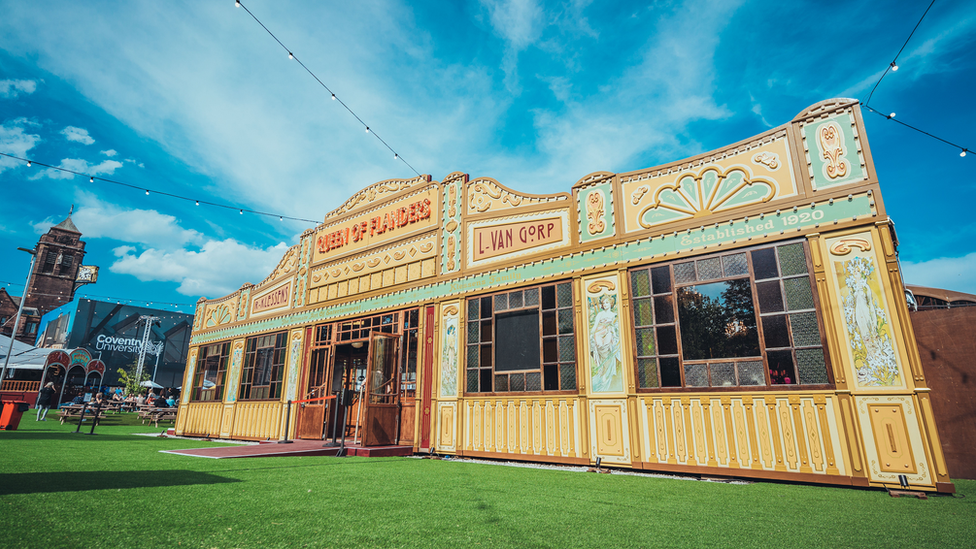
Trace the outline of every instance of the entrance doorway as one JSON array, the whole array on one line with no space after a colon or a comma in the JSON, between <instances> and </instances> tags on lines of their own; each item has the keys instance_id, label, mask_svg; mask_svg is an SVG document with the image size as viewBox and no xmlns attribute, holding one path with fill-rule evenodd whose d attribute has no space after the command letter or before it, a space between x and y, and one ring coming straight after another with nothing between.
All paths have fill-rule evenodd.
<instances>
[{"instance_id":1,"label":"entrance doorway","mask_svg":"<svg viewBox=\"0 0 976 549\"><path fill-rule=\"evenodd\" d=\"M297 437L304 439L345 438L360 441L363 446L412 445L414 440L416 383L418 340L419 310L413 309L336 323L322 324L311 329L312 345L306 357L302 400L332 396L336 398L303 403L298 413ZM342 397L344 391L352 395L344 406Z\"/></svg>"}]
</instances>

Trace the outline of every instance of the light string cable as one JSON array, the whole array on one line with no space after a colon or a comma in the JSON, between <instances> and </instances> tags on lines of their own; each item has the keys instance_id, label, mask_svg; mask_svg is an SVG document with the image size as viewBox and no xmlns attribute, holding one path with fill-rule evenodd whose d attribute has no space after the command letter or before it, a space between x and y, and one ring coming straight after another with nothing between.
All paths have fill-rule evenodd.
<instances>
[{"instance_id":1,"label":"light string cable","mask_svg":"<svg viewBox=\"0 0 976 549\"><path fill-rule=\"evenodd\" d=\"M109 296L92 294L79 292L75 292L75 298L87 299L98 298L102 300L111 301L118 303L124 302L131 303L142 303L150 305L184 307L195 307L196 303L186 303L170 302L163 300L151 300L124 298L113 296ZM62 299L68 298L62 294L52 294L46 293L30 292L29 295L33 297L54 297ZM11 286L26 286L22 283L0 281L0 285Z\"/></svg>"},{"instance_id":2,"label":"light string cable","mask_svg":"<svg viewBox=\"0 0 976 549\"><path fill-rule=\"evenodd\" d=\"M903 126L949 145L960 150L960 157L965 157L969 151L968 147L961 146L919 128L896 119L894 111L887 114L871 107L869 104L875 92L882 81L889 72L893 72L899 69L897 62L898 58L905 48L934 4L935 0L932 0L901 47L898 52L875 84L865 101L860 102L863 107L871 112L890 120L892 120Z\"/></svg>"},{"instance_id":3,"label":"light string cable","mask_svg":"<svg viewBox=\"0 0 976 549\"><path fill-rule=\"evenodd\" d=\"M881 82L890 71L898 71L897 59L903 51L932 6L936 0L932 0L928 7L922 15L910 34L892 61L885 70L870 92L867 98L863 103L866 107L869 104L873 94Z\"/></svg>"},{"instance_id":4,"label":"light string cable","mask_svg":"<svg viewBox=\"0 0 976 549\"><path fill-rule=\"evenodd\" d=\"M400 161L405 165L419 177L421 177L420 173L390 146L379 134L374 131L343 101L316 75L297 57L291 49L284 45L280 39L271 31L239 0L235 0L235 6L242 8L285 50L289 58L294 60L331 95L331 99L336 101L343 107L364 127L366 132L370 133L384 145L390 152L394 153L394 159Z\"/></svg>"},{"instance_id":5,"label":"light string cable","mask_svg":"<svg viewBox=\"0 0 976 549\"><path fill-rule=\"evenodd\" d=\"M39 166L89 178L90 184L98 181L112 184L140 191L144 191L147 195L151 193L196 203L196 205L206 205L231 210L238 210L240 214L247 213L270 217L278 217L280 221L285 219L310 223L318 225L319 221L275 213L259 211L247 208L192 198L172 193L161 191L148 187L140 186L113 179L98 176L69 169L6 153L0 151L0 155L25 162L30 166L35 164Z\"/></svg>"},{"instance_id":6,"label":"light string cable","mask_svg":"<svg viewBox=\"0 0 976 549\"><path fill-rule=\"evenodd\" d=\"M918 132L923 134L961 150L960 155L961 157L965 157L969 151L969 149L932 134L916 127L896 119L890 114L885 114L865 104L864 107L871 112L872 112Z\"/></svg>"}]
</instances>

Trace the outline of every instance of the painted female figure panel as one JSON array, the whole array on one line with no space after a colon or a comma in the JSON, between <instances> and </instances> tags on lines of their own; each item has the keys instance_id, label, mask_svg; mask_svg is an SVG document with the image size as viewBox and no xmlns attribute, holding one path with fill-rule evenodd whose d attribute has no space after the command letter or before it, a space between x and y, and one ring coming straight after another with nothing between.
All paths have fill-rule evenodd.
<instances>
[{"instance_id":1,"label":"painted female figure panel","mask_svg":"<svg viewBox=\"0 0 976 549\"><path fill-rule=\"evenodd\" d=\"M622 369L619 320L616 301L616 296L604 293L598 296L587 298L587 305L590 328L591 388L592 392L617 392L623 390Z\"/></svg>"}]
</instances>

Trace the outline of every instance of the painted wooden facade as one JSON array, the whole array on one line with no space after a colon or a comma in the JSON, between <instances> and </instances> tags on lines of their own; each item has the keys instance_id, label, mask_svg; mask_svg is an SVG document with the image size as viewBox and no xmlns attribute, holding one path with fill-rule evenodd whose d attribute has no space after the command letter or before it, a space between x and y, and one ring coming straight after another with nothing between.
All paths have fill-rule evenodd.
<instances>
[{"instance_id":1,"label":"painted wooden facade","mask_svg":"<svg viewBox=\"0 0 976 549\"><path fill-rule=\"evenodd\" d=\"M789 123L728 147L667 165L621 174L598 172L580 179L567 193L541 196L519 193L494 180L454 172L438 183L427 177L385 181L363 189L305 233L268 278L223 298L198 302L177 433L247 439L276 439L308 432L299 413L286 414L286 402L331 391L312 379L319 364L354 351L340 340L340 332L373 349L367 317L400 322L391 334L413 333L415 405L397 435L420 452L579 464L601 463L625 468L861 486L899 486L900 480L919 490L952 491L904 296L891 223L886 216L858 105L854 100L828 100L809 107ZM256 380L254 356L266 356L270 394ZM260 337L282 333L274 354L261 355Z\"/></svg>"}]
</instances>

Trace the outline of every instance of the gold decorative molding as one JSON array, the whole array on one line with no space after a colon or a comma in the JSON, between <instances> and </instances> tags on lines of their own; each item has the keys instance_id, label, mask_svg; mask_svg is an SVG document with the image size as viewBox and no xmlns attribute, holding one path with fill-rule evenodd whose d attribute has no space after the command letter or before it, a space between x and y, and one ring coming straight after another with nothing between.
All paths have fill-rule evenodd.
<instances>
[{"instance_id":1,"label":"gold decorative molding","mask_svg":"<svg viewBox=\"0 0 976 549\"><path fill-rule=\"evenodd\" d=\"M845 154L843 133L836 122L830 121L820 126L817 130L818 142L820 146L822 158L828 162L824 168L826 176L832 179L841 178L847 176L849 169L849 165L847 161L844 157Z\"/></svg>"},{"instance_id":2,"label":"gold decorative molding","mask_svg":"<svg viewBox=\"0 0 976 549\"><path fill-rule=\"evenodd\" d=\"M514 208L522 205L539 204L555 201L567 200L569 195L530 195L517 193L503 186L494 180L483 178L474 181L468 184L468 204L467 213L472 214L478 214L487 212L495 207L500 207L507 204Z\"/></svg>"},{"instance_id":3,"label":"gold decorative molding","mask_svg":"<svg viewBox=\"0 0 976 549\"><path fill-rule=\"evenodd\" d=\"M588 224L587 228L590 234L595 235L603 233L606 228L606 224L603 219L604 211L604 198L603 193L599 190L593 190L587 195L586 204Z\"/></svg>"},{"instance_id":4,"label":"gold decorative molding","mask_svg":"<svg viewBox=\"0 0 976 549\"><path fill-rule=\"evenodd\" d=\"M600 292L604 289L611 291L615 291L615 284L611 281L605 280L601 280L591 283L587 288L587 292L596 294Z\"/></svg>"},{"instance_id":5,"label":"gold decorative molding","mask_svg":"<svg viewBox=\"0 0 976 549\"><path fill-rule=\"evenodd\" d=\"M643 198L650 189L649 185L641 185L635 189L631 195L631 203L636 206Z\"/></svg>"},{"instance_id":6,"label":"gold decorative molding","mask_svg":"<svg viewBox=\"0 0 976 549\"><path fill-rule=\"evenodd\" d=\"M457 306L452 304L444 308L443 313L446 316L452 316L458 314L459 310Z\"/></svg>"},{"instance_id":7,"label":"gold decorative molding","mask_svg":"<svg viewBox=\"0 0 976 549\"><path fill-rule=\"evenodd\" d=\"M780 164L778 155L767 151L763 151L752 156L752 162L766 166L771 170L775 170L779 168Z\"/></svg>"},{"instance_id":8,"label":"gold decorative molding","mask_svg":"<svg viewBox=\"0 0 976 549\"><path fill-rule=\"evenodd\" d=\"M857 238L838 240L831 245L829 250L832 255L839 256L844 256L851 252L851 247L856 247L861 249L862 251L867 252L872 249L871 243L868 240Z\"/></svg>"},{"instance_id":9,"label":"gold decorative molding","mask_svg":"<svg viewBox=\"0 0 976 549\"><path fill-rule=\"evenodd\" d=\"M349 199L340 207L326 215L325 219L339 216L350 212L360 207L365 206L375 201L387 198L393 194L430 181L430 176L423 175L412 179L392 179L376 183L364 189Z\"/></svg>"}]
</instances>

